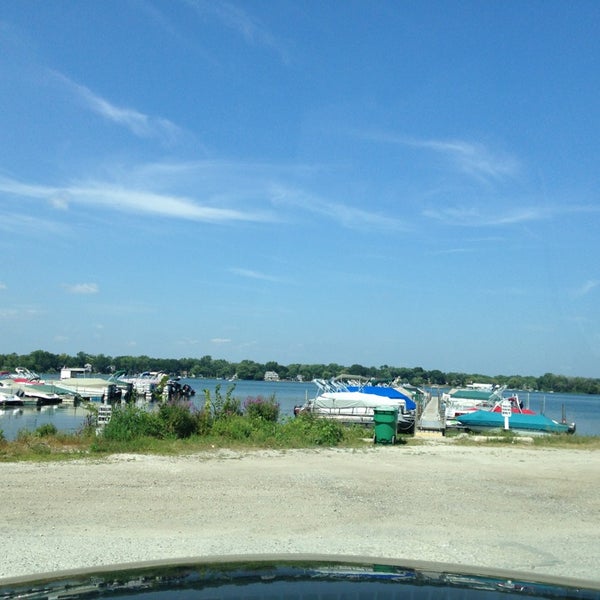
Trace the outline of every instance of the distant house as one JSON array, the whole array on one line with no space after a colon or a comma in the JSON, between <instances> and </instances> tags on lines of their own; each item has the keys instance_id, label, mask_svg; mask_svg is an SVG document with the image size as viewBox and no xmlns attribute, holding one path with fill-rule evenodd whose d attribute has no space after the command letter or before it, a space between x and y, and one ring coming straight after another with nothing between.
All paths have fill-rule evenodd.
<instances>
[{"instance_id":1,"label":"distant house","mask_svg":"<svg viewBox=\"0 0 600 600\"><path fill-rule=\"evenodd\" d=\"M81 378L88 376L91 371L91 365L87 365L84 367L70 367L62 366L60 373L60 379Z\"/></svg>"},{"instance_id":2,"label":"distant house","mask_svg":"<svg viewBox=\"0 0 600 600\"><path fill-rule=\"evenodd\" d=\"M274 371L266 371L264 375L264 381L279 381L280 379L278 373Z\"/></svg>"}]
</instances>

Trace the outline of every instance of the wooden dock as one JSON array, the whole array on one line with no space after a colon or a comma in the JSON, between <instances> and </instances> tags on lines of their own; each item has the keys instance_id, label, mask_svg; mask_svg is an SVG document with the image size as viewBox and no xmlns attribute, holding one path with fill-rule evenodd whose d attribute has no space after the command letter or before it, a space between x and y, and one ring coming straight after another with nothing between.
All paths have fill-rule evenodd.
<instances>
[{"instance_id":1,"label":"wooden dock","mask_svg":"<svg viewBox=\"0 0 600 600\"><path fill-rule=\"evenodd\" d=\"M422 431L439 432L444 433L446 429L445 415L443 415L439 396L434 396L432 395L424 407L417 424L417 430Z\"/></svg>"}]
</instances>

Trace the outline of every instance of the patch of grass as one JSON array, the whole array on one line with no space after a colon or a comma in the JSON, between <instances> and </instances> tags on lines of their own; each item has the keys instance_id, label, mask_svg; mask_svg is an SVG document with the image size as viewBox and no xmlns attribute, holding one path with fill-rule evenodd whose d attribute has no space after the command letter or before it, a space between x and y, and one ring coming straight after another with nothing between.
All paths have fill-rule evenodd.
<instances>
[{"instance_id":1,"label":"patch of grass","mask_svg":"<svg viewBox=\"0 0 600 600\"><path fill-rule=\"evenodd\" d=\"M94 455L105 455L125 453L154 454L172 454L169 448L173 440L167 440L146 436L142 436L130 439L114 439L103 436L99 436L90 442L89 449L90 453Z\"/></svg>"},{"instance_id":2,"label":"patch of grass","mask_svg":"<svg viewBox=\"0 0 600 600\"><path fill-rule=\"evenodd\" d=\"M54 434L50 433L48 429L43 429L41 436L38 431L34 432L20 431L15 441L10 442L6 440L0 441L0 461L19 461L64 460L88 455L91 442L91 438L83 433L75 434L58 433Z\"/></svg>"},{"instance_id":3,"label":"patch of grass","mask_svg":"<svg viewBox=\"0 0 600 600\"><path fill-rule=\"evenodd\" d=\"M574 448L594 450L600 450L600 437L596 436L584 436L568 434L530 435L530 436L517 434L512 431L499 430L494 432L478 433L453 432L450 436L446 436L452 438L452 442L461 445L490 445L495 444L499 445L512 444L528 444L531 446L542 448Z\"/></svg>"},{"instance_id":4,"label":"patch of grass","mask_svg":"<svg viewBox=\"0 0 600 600\"><path fill-rule=\"evenodd\" d=\"M600 436L587 436L564 434L559 435L539 436L534 436L534 445L538 447L572 448L577 448L591 450L600 450Z\"/></svg>"},{"instance_id":5,"label":"patch of grass","mask_svg":"<svg viewBox=\"0 0 600 600\"><path fill-rule=\"evenodd\" d=\"M33 432L20 431L15 441L9 442L0 434L0 461L37 460L60 460L73 457L91 456L96 457L117 453L135 453L165 455L189 454L216 449L249 450L262 448L285 449L331 447L362 448L372 444L373 429L359 426L344 426L336 422L309 415L279 419L279 407L274 398L250 398L242 408L229 392L224 396L217 392L213 399L207 391L204 405L200 410L188 402L165 403L152 411L133 406L114 407L111 419L100 435L96 435L95 419L91 417L76 434L61 434L53 424L45 424ZM531 447L574 448L600 450L600 437L565 435L535 436L527 441L512 432L501 431L488 435L472 435L448 430L444 443L472 445L498 445L527 443ZM419 445L422 441L411 435L399 435L397 444Z\"/></svg>"},{"instance_id":6,"label":"patch of grass","mask_svg":"<svg viewBox=\"0 0 600 600\"><path fill-rule=\"evenodd\" d=\"M110 420L104 427L103 436L104 440L115 443L134 442L149 437L154 437L158 438L163 437L163 429L161 421L156 413L146 411L134 406L127 406L114 409Z\"/></svg>"},{"instance_id":7,"label":"patch of grass","mask_svg":"<svg viewBox=\"0 0 600 600\"><path fill-rule=\"evenodd\" d=\"M56 427L53 423L47 423L35 429L35 434L39 437L44 437L55 436L59 433Z\"/></svg>"}]
</instances>

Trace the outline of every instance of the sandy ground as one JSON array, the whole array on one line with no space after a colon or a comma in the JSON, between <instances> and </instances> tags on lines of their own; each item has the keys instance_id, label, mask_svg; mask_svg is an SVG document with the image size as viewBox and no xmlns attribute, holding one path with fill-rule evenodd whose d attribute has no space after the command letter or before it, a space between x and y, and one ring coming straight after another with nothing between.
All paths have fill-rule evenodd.
<instances>
[{"instance_id":1,"label":"sandy ground","mask_svg":"<svg viewBox=\"0 0 600 600\"><path fill-rule=\"evenodd\" d=\"M439 441L422 446L373 446L359 450L332 450L239 452L223 451L178 458L122 455L108 459L44 464L0 463L2 510L0 584L19 576L142 561L230 555L319 554L402 559L509 570L585 580L600 584L600 451L541 449L525 447L463 447Z\"/></svg>"}]
</instances>

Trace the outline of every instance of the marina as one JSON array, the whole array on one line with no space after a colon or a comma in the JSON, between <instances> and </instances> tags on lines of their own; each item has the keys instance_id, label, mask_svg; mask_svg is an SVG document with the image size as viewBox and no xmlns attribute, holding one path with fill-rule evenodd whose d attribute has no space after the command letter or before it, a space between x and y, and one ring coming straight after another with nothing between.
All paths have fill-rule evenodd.
<instances>
[{"instance_id":1,"label":"marina","mask_svg":"<svg viewBox=\"0 0 600 600\"><path fill-rule=\"evenodd\" d=\"M196 393L190 400L199 408L204 402L204 389L213 396L218 389L222 395L233 386L233 396L244 402L249 397L260 397L268 398L273 395L279 404L281 417L293 417L295 407L305 403L317 395L318 387L312 382L272 381L257 381L237 380L233 382L214 379L182 379L178 382L183 386L188 385ZM21 430L33 431L46 423L53 423L58 430L73 433L79 430L90 416L90 412L82 405L78 406L68 402L61 402L60 404L47 406L14 406L0 407L0 429L7 440L14 440ZM577 422L576 435L591 436L600 436L600 396L533 392L519 392L519 396L526 407L560 422L564 406L569 422ZM439 414L439 403L446 389L434 388L425 388L432 396L432 402L429 406L429 411L421 415L421 419L424 423L428 416Z\"/></svg>"}]
</instances>

